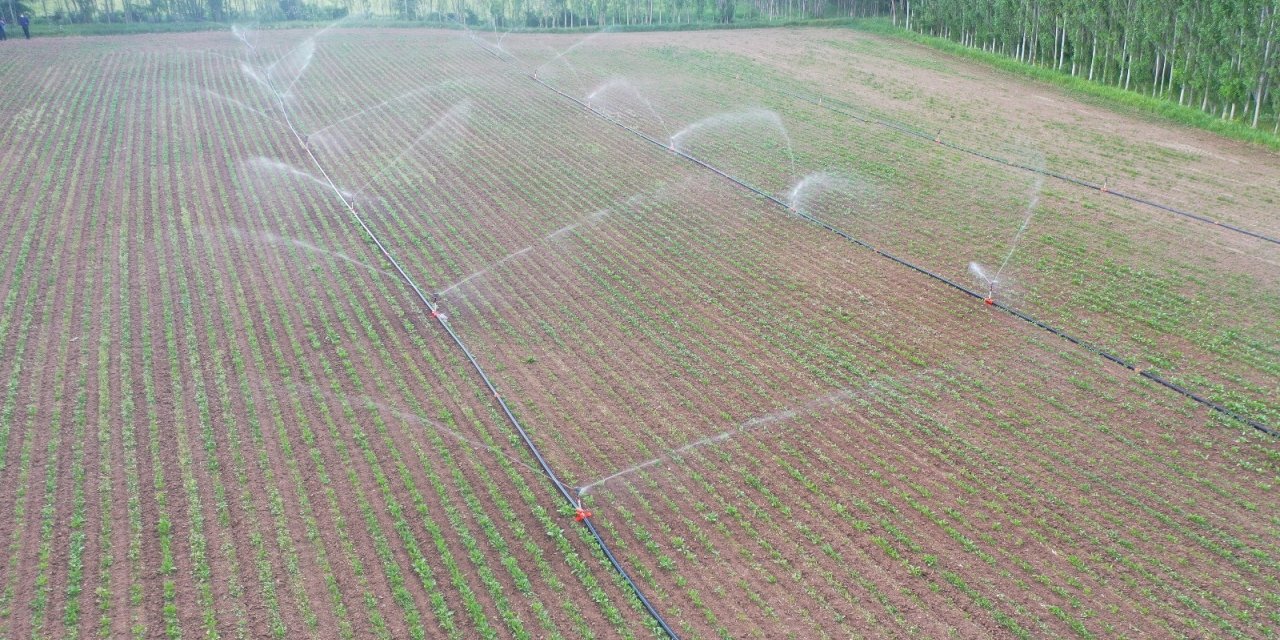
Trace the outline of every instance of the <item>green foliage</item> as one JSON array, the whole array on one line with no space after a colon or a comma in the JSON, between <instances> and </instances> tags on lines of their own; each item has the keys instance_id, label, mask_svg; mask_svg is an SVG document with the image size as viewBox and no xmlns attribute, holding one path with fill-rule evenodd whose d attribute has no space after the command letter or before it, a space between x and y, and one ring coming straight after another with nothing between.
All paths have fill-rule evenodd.
<instances>
[{"instance_id":1,"label":"green foliage","mask_svg":"<svg viewBox=\"0 0 1280 640\"><path fill-rule=\"evenodd\" d=\"M1275 84L1280 72L1280 9L1272 0L1244 0L1226 3L1207 3L1200 0L1038 0L1034 2L1007 0L916 0L909 15L893 23L916 34L939 37L973 49L1150 98L1199 111L1210 117L1257 129L1280 130Z\"/></svg>"},{"instance_id":2,"label":"green foliage","mask_svg":"<svg viewBox=\"0 0 1280 640\"><path fill-rule=\"evenodd\" d=\"M260 0L256 2L228 2L224 0L189 0L173 3L125 3L122 8L105 0L77 0L74 9L58 8L36 17L41 28L58 34L90 34L204 30L225 28L225 22L291 22L290 28L342 19L348 26L393 20L416 26L474 26L506 31L515 28L541 30L631 30L701 28L720 26L781 26L844 20L860 15L874 15L885 10L887 3L850 0L828 0L784 3L735 0L630 0L614 2L569 3L564 0L537 0L516 3L487 0L466 0L446 3L439 0L384 0L358 3L353 0L308 3L301 0Z\"/></svg>"}]
</instances>

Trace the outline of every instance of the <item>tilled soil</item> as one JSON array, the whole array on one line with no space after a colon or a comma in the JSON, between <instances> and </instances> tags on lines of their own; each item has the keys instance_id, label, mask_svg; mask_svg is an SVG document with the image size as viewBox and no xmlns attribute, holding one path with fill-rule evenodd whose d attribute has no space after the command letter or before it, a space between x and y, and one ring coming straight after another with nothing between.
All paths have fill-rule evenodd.
<instances>
[{"instance_id":1,"label":"tilled soil","mask_svg":"<svg viewBox=\"0 0 1280 640\"><path fill-rule=\"evenodd\" d=\"M966 165L883 131L855 140L820 104L785 109L758 89L680 62L734 65L787 89L804 89L966 146L1014 155L1045 148L1043 166L1272 234L1275 155L1091 104L911 45L835 29L510 37L493 56L462 32L336 29L317 38L315 54L266 70L267 62L306 48L306 31L261 32L251 52L227 33L33 41L15 53L26 73L1 72L0 119L20 124L0 133L0 168L10 169L0 241L0 413L5 450L0 462L0 636L447 637L642 637L651 623L541 471L469 363L344 207L345 199L445 313L571 492L580 494L620 561L683 637L847 637L1263 634L1280 551L1273 536L1275 442L1104 359L805 220L793 184L818 161L865 162L885 179L858 192L878 202L857 212L823 209L823 220L958 280L975 249L997 253L1033 182L1017 170ZM1077 237L1035 228L1020 268L1021 300L1109 349L1153 342L1187 356L1171 370L1269 416L1269 336L1267 297L1192 316L1231 332L1223 341L1081 297L1131 294L1071 285L1070 274L1141 278L1150 264L1180 276L1153 281L1169 304L1274 284L1277 255L1229 232L1056 183L1045 188L1043 223L1106 226L1106 233ZM743 99L781 108L788 156L777 140L706 136L680 148L789 200L788 209L624 130L531 80L533 66L543 80L587 97L590 86L626 94L625 115L658 139ZM981 198L1013 202L996 222L984 219Z\"/></svg>"}]
</instances>

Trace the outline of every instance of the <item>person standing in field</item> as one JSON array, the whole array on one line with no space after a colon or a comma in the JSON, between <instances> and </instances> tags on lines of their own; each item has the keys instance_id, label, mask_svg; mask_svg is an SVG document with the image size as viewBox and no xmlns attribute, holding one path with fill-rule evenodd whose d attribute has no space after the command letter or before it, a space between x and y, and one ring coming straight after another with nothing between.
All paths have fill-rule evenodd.
<instances>
[{"instance_id":1,"label":"person standing in field","mask_svg":"<svg viewBox=\"0 0 1280 640\"><path fill-rule=\"evenodd\" d=\"M30 34L29 30L30 20L28 16L24 13L19 16L19 23L21 27L24 34L25 39L30 39Z\"/></svg>"},{"instance_id":2,"label":"person standing in field","mask_svg":"<svg viewBox=\"0 0 1280 640\"><path fill-rule=\"evenodd\" d=\"M5 32L5 26L6 24L2 17L0 19L0 42L7 39Z\"/></svg>"}]
</instances>

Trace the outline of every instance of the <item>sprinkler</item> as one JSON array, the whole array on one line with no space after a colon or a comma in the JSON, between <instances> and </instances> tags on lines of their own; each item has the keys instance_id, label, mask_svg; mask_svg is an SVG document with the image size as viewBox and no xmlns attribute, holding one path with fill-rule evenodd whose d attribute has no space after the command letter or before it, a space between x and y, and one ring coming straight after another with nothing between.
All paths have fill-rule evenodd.
<instances>
[{"instance_id":1,"label":"sprinkler","mask_svg":"<svg viewBox=\"0 0 1280 640\"><path fill-rule=\"evenodd\" d=\"M1104 181L1099 190L1103 193L1109 193L1108 184L1109 178L1104 177Z\"/></svg>"},{"instance_id":2,"label":"sprinkler","mask_svg":"<svg viewBox=\"0 0 1280 640\"><path fill-rule=\"evenodd\" d=\"M995 303L994 298L989 295L988 297L984 298L984 303L987 305L994 306Z\"/></svg>"},{"instance_id":3,"label":"sprinkler","mask_svg":"<svg viewBox=\"0 0 1280 640\"><path fill-rule=\"evenodd\" d=\"M579 504L575 509L575 513L574 518L576 522L583 522L593 516L592 512L586 509Z\"/></svg>"}]
</instances>

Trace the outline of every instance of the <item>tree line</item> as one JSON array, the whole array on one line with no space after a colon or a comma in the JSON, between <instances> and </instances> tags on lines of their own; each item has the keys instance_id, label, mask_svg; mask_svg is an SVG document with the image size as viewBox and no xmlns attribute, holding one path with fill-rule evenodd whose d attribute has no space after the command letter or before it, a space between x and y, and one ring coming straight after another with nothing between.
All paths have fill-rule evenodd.
<instances>
[{"instance_id":1,"label":"tree line","mask_svg":"<svg viewBox=\"0 0 1280 640\"><path fill-rule=\"evenodd\" d=\"M672 25L706 23L731 23L736 20L763 21L798 20L835 17L864 17L889 15L891 0L313 0L77 0L0 0L7 12L16 15L24 10L59 22L146 22L315 20L334 19L350 16L418 21L459 22L503 28L563 28L630 25Z\"/></svg>"},{"instance_id":2,"label":"tree line","mask_svg":"<svg viewBox=\"0 0 1280 640\"><path fill-rule=\"evenodd\" d=\"M351 16L448 23L460 22L499 29L599 27L804 20L815 18L887 16L895 25L916 32L950 39L965 45L1129 90L1142 92L1254 126L1267 123L1280 134L1280 93L1275 86L1280 67L1280 0L277 0L0 0L11 21L22 11L55 22L129 22L327 20Z\"/></svg>"},{"instance_id":3,"label":"tree line","mask_svg":"<svg viewBox=\"0 0 1280 640\"><path fill-rule=\"evenodd\" d=\"M921 33L947 38L966 45L1130 90L1143 92L1200 109L1226 119L1241 119L1255 128L1271 119L1273 132L1280 132L1280 94L1274 84L1280 68L1280 0L894 0L889 11L896 25Z\"/></svg>"}]
</instances>

